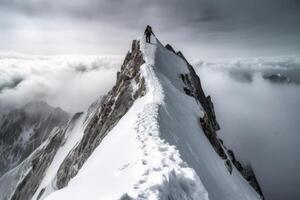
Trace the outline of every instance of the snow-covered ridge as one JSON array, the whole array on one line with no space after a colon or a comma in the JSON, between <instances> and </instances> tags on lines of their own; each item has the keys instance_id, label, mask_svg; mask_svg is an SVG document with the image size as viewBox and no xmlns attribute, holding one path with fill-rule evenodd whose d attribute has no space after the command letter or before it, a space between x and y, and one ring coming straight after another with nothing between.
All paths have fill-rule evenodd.
<instances>
[{"instance_id":1,"label":"snow-covered ridge","mask_svg":"<svg viewBox=\"0 0 300 200\"><path fill-rule=\"evenodd\" d=\"M92 104L84 114L75 115L65 128L53 133L53 138L49 141L34 155L34 159L28 158L26 173L9 199L56 200L75 199L104 200L116 199L127 200L137 199L188 200L240 200L261 199L256 192L241 175L232 162L217 137L216 132L219 128L210 98L206 97L202 89L200 80L191 66L185 59L181 53L176 53L171 47L165 48L156 38L152 38L152 43L145 43L144 38L133 42L131 50L126 57L120 71L117 75L116 84L106 96ZM37 160L38 155L48 160Z\"/></svg>"},{"instance_id":2,"label":"snow-covered ridge","mask_svg":"<svg viewBox=\"0 0 300 200\"><path fill-rule=\"evenodd\" d=\"M39 146L48 138L50 133L54 127L61 127L65 125L69 119L69 114L59 108L54 108L50 106L44 102L32 102L27 104L21 108L12 110L8 113L1 113L0 126L0 152L2 155L0 159L0 177L6 172L15 167L19 164L26 158Z\"/></svg>"},{"instance_id":3,"label":"snow-covered ridge","mask_svg":"<svg viewBox=\"0 0 300 200\"><path fill-rule=\"evenodd\" d=\"M199 178L194 171L185 164L181 159L178 151L175 146L169 145L166 141L161 139L158 122L158 110L164 99L163 91L159 81L156 76L154 70L154 57L150 55L155 53L155 46L146 49L145 44L142 44L143 57L146 63L140 66L140 70L141 76L145 82L147 92L144 96L136 100L129 110L106 136L91 156L82 167L78 174L70 181L68 186L50 195L48 199L71 198L76 198L81 199L87 196L92 199L96 198L107 199L121 198L122 199L134 198L141 199L164 199L168 198L179 199L208 199L208 195ZM85 184L86 192L81 192L74 196L73 188L82 187L80 180L89 180ZM133 88L139 88L143 81L132 80ZM121 154L125 156L116 161L110 159L117 157ZM95 187L99 188L96 192L92 192ZM109 153L106 155L99 155L105 152ZM117 145L118 149L113 149ZM82 176L85 171L87 174Z\"/></svg>"},{"instance_id":4,"label":"snow-covered ridge","mask_svg":"<svg viewBox=\"0 0 300 200\"><path fill-rule=\"evenodd\" d=\"M253 190L233 166L231 175L223 160L214 150L202 130L199 119L205 115L205 111L194 97L184 91L185 84L180 75L185 74L191 74L186 61L162 46L158 41L148 44L141 40L141 49L145 63L139 66L140 79L129 77L124 80L130 81L130 86L136 90L141 88L145 81L146 91L144 95L144 89L140 91L141 96L135 100L130 108L100 142L74 178L70 180L67 186L49 195L46 200L73 199L119 199L231 199L259 199L259 195ZM130 68L123 67L122 75L118 75L118 81ZM125 62L126 66L130 66L131 60ZM117 109L113 100L112 108ZM137 44L133 42L134 50ZM133 60L137 57L131 57Z\"/></svg>"}]
</instances>

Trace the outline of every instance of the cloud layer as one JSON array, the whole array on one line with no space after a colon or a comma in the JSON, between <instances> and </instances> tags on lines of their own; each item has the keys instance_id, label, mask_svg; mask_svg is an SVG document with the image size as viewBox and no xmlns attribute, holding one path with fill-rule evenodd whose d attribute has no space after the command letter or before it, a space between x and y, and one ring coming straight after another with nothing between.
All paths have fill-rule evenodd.
<instances>
[{"instance_id":1,"label":"cloud layer","mask_svg":"<svg viewBox=\"0 0 300 200\"><path fill-rule=\"evenodd\" d=\"M233 150L238 158L245 163L250 162L256 174L266 199L278 200L285 199L297 199L300 195L298 187L300 184L299 168L300 170L300 160L298 154L300 150L300 127L299 123L300 115L300 109L299 105L300 99L300 66L299 57L288 57L284 58L253 59L214 63L201 62L198 65L197 70L207 94L211 95L215 106L217 118L220 123L221 128L219 135L224 141L225 145ZM281 73L292 79L294 83L286 84L276 84L264 79L262 75L266 73L276 74Z\"/></svg>"},{"instance_id":2,"label":"cloud layer","mask_svg":"<svg viewBox=\"0 0 300 200\"><path fill-rule=\"evenodd\" d=\"M26 56L6 54L0 55L0 107L2 111L13 107L20 106L32 101L43 100L51 105L60 107L67 111L72 113L84 110L94 101L106 93L111 88L115 81L117 71L121 65L122 57L116 56Z\"/></svg>"}]
</instances>

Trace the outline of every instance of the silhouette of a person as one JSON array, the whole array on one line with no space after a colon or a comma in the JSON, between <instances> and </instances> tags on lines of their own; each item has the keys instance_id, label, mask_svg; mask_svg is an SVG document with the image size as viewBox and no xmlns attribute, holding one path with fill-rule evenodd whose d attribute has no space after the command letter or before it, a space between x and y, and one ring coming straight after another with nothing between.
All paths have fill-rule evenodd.
<instances>
[{"instance_id":1,"label":"silhouette of a person","mask_svg":"<svg viewBox=\"0 0 300 200\"><path fill-rule=\"evenodd\" d=\"M150 43L151 34L155 35L154 34L152 30L151 26L147 25L146 29L145 30L144 34L146 37L146 42L149 43Z\"/></svg>"}]
</instances>

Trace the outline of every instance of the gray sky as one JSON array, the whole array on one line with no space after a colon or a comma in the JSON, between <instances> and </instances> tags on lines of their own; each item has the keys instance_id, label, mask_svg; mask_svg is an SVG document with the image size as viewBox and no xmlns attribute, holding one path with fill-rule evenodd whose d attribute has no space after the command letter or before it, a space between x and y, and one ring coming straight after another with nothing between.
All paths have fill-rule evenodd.
<instances>
[{"instance_id":1,"label":"gray sky","mask_svg":"<svg viewBox=\"0 0 300 200\"><path fill-rule=\"evenodd\" d=\"M76 0L68 1L46 0L0 0L0 36L1 40L0 51L5 52L9 51L34 54L124 54L128 49L132 39L141 36L146 23L152 25L156 34L163 43L170 43L185 53L188 58L217 58L240 57L267 56L299 54L300 50L300 0L294 0L173 0Z\"/></svg>"}]
</instances>

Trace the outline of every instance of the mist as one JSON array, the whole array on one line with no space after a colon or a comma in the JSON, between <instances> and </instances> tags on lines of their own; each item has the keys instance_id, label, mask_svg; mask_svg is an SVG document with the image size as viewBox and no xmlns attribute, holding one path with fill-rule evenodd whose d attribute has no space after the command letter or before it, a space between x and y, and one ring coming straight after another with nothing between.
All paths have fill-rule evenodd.
<instances>
[{"instance_id":1,"label":"mist","mask_svg":"<svg viewBox=\"0 0 300 200\"><path fill-rule=\"evenodd\" d=\"M236 156L242 163L251 165L255 171L256 175L266 199L277 200L287 199L292 200L298 199L300 195L299 187L300 183L300 159L299 155L300 149L300 126L299 122L300 116L300 87L299 83L300 77L300 68L299 59L295 57L286 58L252 59L227 62L198 62L196 67L206 93L212 96L216 112L217 119L220 123L221 129L218 134L224 140L224 144L235 152ZM292 83L275 83L269 80L263 78L263 74L277 74L279 73L284 74L292 80Z\"/></svg>"},{"instance_id":2,"label":"mist","mask_svg":"<svg viewBox=\"0 0 300 200\"><path fill-rule=\"evenodd\" d=\"M59 107L72 114L73 113L85 110L91 103L107 93L116 81L116 71L120 68L123 57L119 56L32 56L9 54L0 54L0 104L1 112L6 112L14 108L20 107L30 102L39 101L44 101L52 106Z\"/></svg>"}]
</instances>

